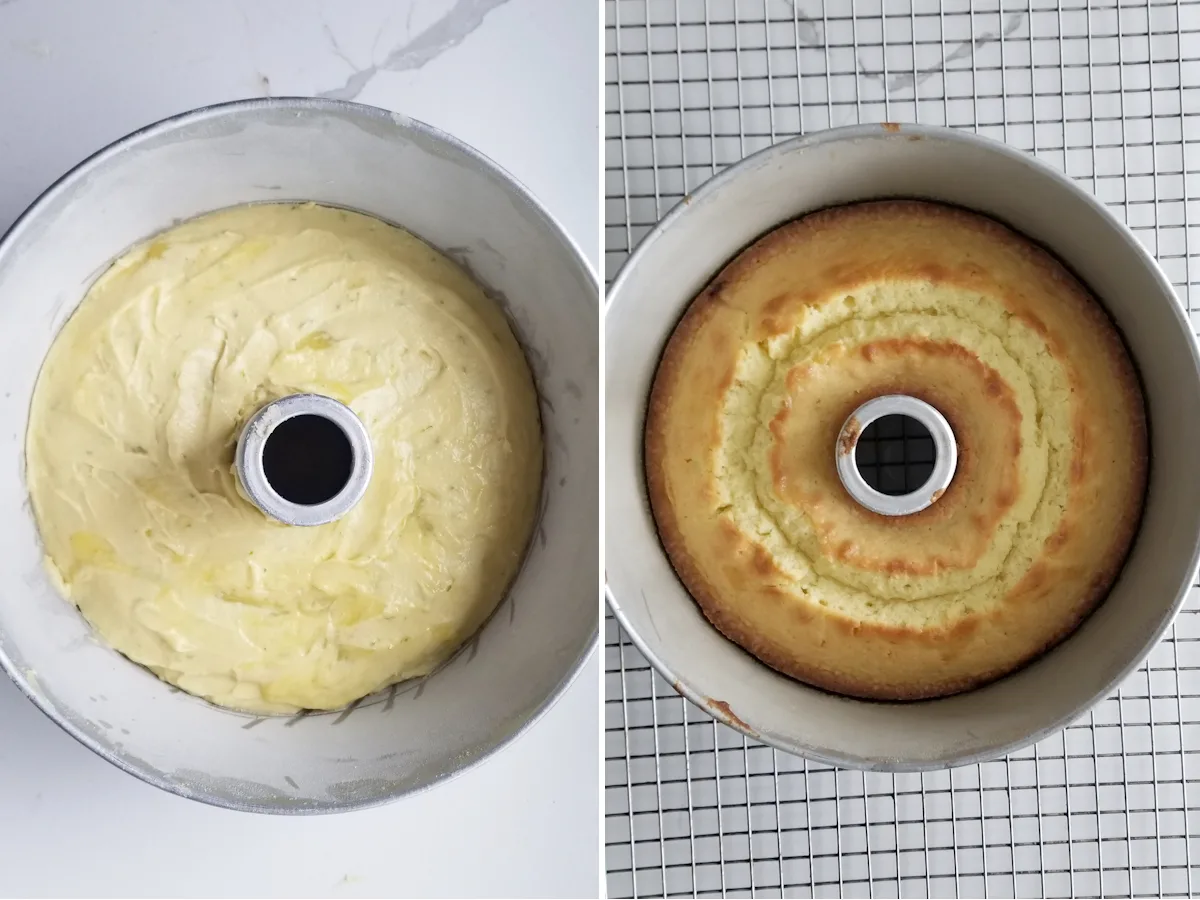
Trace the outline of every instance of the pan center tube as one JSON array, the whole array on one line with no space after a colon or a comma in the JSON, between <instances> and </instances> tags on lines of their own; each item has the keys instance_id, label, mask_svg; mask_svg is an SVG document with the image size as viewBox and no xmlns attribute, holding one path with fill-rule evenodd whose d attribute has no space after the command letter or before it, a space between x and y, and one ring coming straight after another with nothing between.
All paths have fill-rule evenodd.
<instances>
[{"instance_id":1,"label":"pan center tube","mask_svg":"<svg viewBox=\"0 0 1200 900\"><path fill-rule=\"evenodd\" d=\"M244 495L267 516L287 525L312 526L329 523L346 514L363 497L374 467L370 438L362 422L349 407L327 396L315 394L293 394L263 406L247 422L240 435L235 456L235 472Z\"/></svg>"},{"instance_id":2,"label":"pan center tube","mask_svg":"<svg viewBox=\"0 0 1200 900\"><path fill-rule=\"evenodd\" d=\"M842 427L835 446L836 466L842 484L853 499L868 510L885 516L903 516L920 512L939 500L953 479L957 464L957 444L951 425L937 409L916 397L893 394L875 398L861 405L848 418Z\"/></svg>"}]
</instances>

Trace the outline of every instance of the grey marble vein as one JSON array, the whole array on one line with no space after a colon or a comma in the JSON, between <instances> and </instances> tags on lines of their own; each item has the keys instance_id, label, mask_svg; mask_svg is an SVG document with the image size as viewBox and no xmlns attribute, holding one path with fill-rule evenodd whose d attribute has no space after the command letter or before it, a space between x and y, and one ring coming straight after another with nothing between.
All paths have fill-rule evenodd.
<instances>
[{"instance_id":1,"label":"grey marble vein","mask_svg":"<svg viewBox=\"0 0 1200 900\"><path fill-rule=\"evenodd\" d=\"M825 42L820 31L821 21L803 12L797 4L797 0L784 0L785 4L793 10L793 19L798 42L801 46L824 47Z\"/></svg>"},{"instance_id":2,"label":"grey marble vein","mask_svg":"<svg viewBox=\"0 0 1200 900\"><path fill-rule=\"evenodd\" d=\"M1001 35L995 32L983 32L972 39L958 43L937 65L914 72L898 73L892 76L885 86L891 91L911 89L935 75L944 72L949 64L958 60L971 57L977 50L1000 39ZM1003 36L1010 36L1017 30L1027 14L1023 10L1009 16L1003 28ZM883 82L885 77L883 72L866 70L859 58L858 63L860 75Z\"/></svg>"},{"instance_id":3,"label":"grey marble vein","mask_svg":"<svg viewBox=\"0 0 1200 900\"><path fill-rule=\"evenodd\" d=\"M320 92L321 97L344 100L353 100L358 96L375 75L382 71L398 72L419 69L445 52L459 45L480 26L487 14L509 0L456 0L452 8L443 16L416 36L393 48L381 62L353 71L342 86ZM330 34L335 52L344 59L347 59Z\"/></svg>"}]
</instances>

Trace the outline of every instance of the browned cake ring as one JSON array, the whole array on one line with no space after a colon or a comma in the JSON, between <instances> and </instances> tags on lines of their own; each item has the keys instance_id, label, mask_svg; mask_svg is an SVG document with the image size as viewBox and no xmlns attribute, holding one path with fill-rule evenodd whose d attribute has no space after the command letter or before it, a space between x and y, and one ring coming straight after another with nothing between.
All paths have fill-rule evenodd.
<instances>
[{"instance_id":1,"label":"browned cake ring","mask_svg":"<svg viewBox=\"0 0 1200 900\"><path fill-rule=\"evenodd\" d=\"M778 671L827 690L872 699L921 699L957 693L1006 675L1064 639L1103 598L1119 571L1136 529L1146 485L1147 447L1142 395L1132 365L1111 322L1085 288L1047 253L995 221L954 208L919 201L882 201L816 212L771 232L734 259L692 303L667 344L651 392L645 432L647 485L659 534L674 568L709 620L731 639ZM927 510L903 517L878 516L854 502L837 479L834 450L843 422L863 402L882 394L907 394L926 401L947 417L958 444L958 469L947 491Z\"/></svg>"}]
</instances>

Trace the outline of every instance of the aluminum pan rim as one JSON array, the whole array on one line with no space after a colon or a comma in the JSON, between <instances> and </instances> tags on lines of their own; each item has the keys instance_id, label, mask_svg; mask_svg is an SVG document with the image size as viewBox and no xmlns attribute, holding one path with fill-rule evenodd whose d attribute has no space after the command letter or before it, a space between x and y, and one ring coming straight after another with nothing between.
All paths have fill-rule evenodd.
<instances>
[{"instance_id":1,"label":"aluminum pan rim","mask_svg":"<svg viewBox=\"0 0 1200 900\"><path fill-rule=\"evenodd\" d=\"M1200 564L1200 533L1194 539L1186 577L1158 625L1134 657L1113 678L1078 707L1023 737L964 754L948 754L924 761L881 760L809 745L768 731L756 731L719 708L710 708L702 694L691 687L685 676L673 671L650 649L645 639L634 629L606 579L604 596L616 619L648 663L684 697L731 729L780 750L832 766L876 771L907 772L931 771L989 761L1030 745L1060 731L1104 699L1143 663L1171 625L1185 601ZM904 124L900 126L907 135L962 143L1020 162L1076 196L1114 229L1168 297L1177 324L1187 337L1193 371L1188 373L1194 384L1200 384L1200 345L1170 280L1125 222L1063 172L1036 157L994 139L948 127ZM785 140L750 155L714 176L686 196L685 201L710 196L738 177L742 171L775 156L824 144L880 137L882 127L891 132L896 125L850 125ZM680 202L661 219L626 259L605 295L605 318L616 309L625 280L646 254L652 253L655 242L680 219L687 216L690 202Z\"/></svg>"},{"instance_id":2,"label":"aluminum pan rim","mask_svg":"<svg viewBox=\"0 0 1200 900\"><path fill-rule=\"evenodd\" d=\"M67 171L41 192L0 236L0 256L49 202L111 157L147 139L188 124L239 112L272 108L323 112L335 110L361 117L386 121L439 143L463 155L477 169L498 178L521 204L538 217L558 240L586 280L599 292L599 277L575 240L525 185L486 155L451 135L422 121L404 116L400 122L391 111L369 105L333 99L293 96L236 100L199 107L158 120L133 131L99 149ZM421 785L363 800L337 801L317 807L282 807L240 802L189 788L180 783L164 779L107 750L84 731L75 727L32 688L23 674L0 646L0 668L32 703L71 737L115 766L145 782L170 793L213 806L239 811L292 816L328 814L380 806L406 796L419 794L472 769L506 747L535 725L558 701L574 681L599 642L598 622L578 657L572 661L558 685L520 725L477 756Z\"/></svg>"}]
</instances>

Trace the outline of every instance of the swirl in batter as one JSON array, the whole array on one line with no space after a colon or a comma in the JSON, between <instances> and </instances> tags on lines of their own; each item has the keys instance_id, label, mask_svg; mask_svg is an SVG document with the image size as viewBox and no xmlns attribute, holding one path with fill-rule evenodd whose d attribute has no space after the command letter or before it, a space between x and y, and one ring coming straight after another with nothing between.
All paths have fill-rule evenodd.
<instances>
[{"instance_id":1,"label":"swirl in batter","mask_svg":"<svg viewBox=\"0 0 1200 900\"><path fill-rule=\"evenodd\" d=\"M62 590L110 645L170 683L220 705L258 712L338 708L394 682L427 673L450 656L484 621L516 574L535 519L543 458L536 395L525 359L501 311L457 265L409 233L361 214L314 205L269 204L218 211L179 226L126 253L95 283L50 349L35 391L27 437L27 480L49 567ZM298 392L325 393L349 405L369 429L375 458L374 476L363 501L337 522L306 529L269 520L239 493L231 463L238 434L248 416L269 401Z\"/></svg>"}]
</instances>

